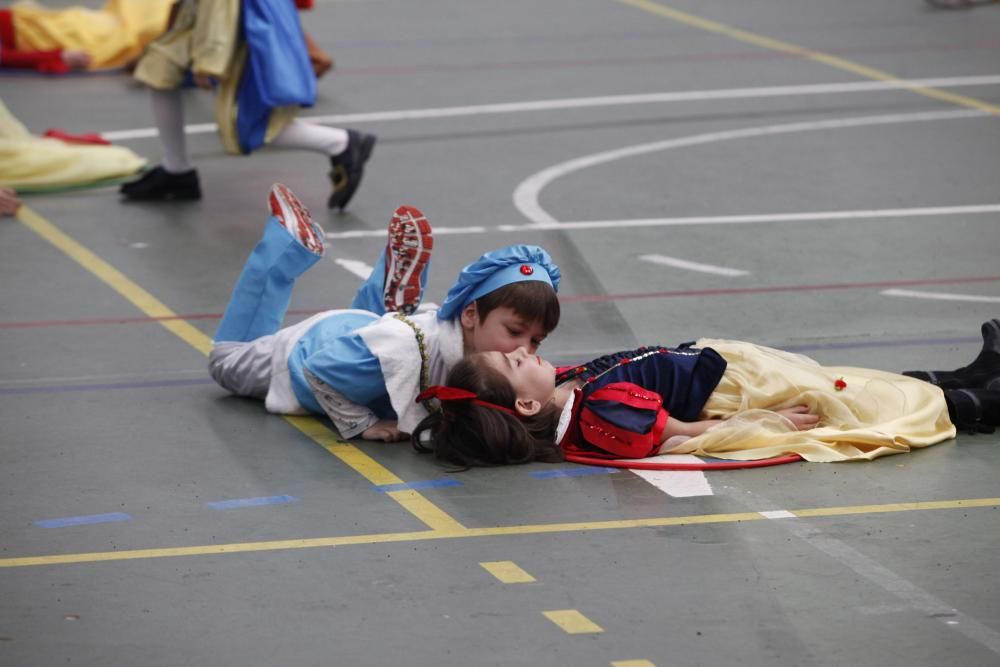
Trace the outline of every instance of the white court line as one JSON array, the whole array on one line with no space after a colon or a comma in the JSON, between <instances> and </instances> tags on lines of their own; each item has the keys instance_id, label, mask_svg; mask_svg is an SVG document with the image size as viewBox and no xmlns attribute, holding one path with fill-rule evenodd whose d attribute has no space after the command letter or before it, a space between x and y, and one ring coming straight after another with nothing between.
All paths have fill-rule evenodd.
<instances>
[{"instance_id":1,"label":"white court line","mask_svg":"<svg viewBox=\"0 0 1000 667\"><path fill-rule=\"evenodd\" d=\"M607 96L572 98L436 108L310 116L301 117L316 123L335 125L356 123L435 119L526 112L563 110L567 109L732 99L742 99L899 90L921 87L939 88L989 86L1000 84L1000 75L901 80L778 86ZM105 132L100 134L110 141L121 141L158 136L156 128L140 128ZM213 123L185 125L185 134L197 134L215 132L218 127Z\"/></svg>"},{"instance_id":2,"label":"white court line","mask_svg":"<svg viewBox=\"0 0 1000 667\"><path fill-rule=\"evenodd\" d=\"M748 275L748 271L695 262L667 256L655 254L639 255L640 260L656 264L665 265L693 271L733 277Z\"/></svg>"},{"instance_id":3,"label":"white court line","mask_svg":"<svg viewBox=\"0 0 1000 667\"><path fill-rule=\"evenodd\" d=\"M632 469L633 473L661 491L673 497L688 497L711 496L713 492L704 472L695 470L689 471L646 470ZM694 457L690 458L700 462Z\"/></svg>"},{"instance_id":4,"label":"white court line","mask_svg":"<svg viewBox=\"0 0 1000 667\"><path fill-rule=\"evenodd\" d=\"M514 204L524 217L536 224L558 224L558 220L549 214L539 203L540 191L557 179L577 171L619 160L683 147L708 144L739 139L804 132L917 122L970 118L993 117L986 111L962 109L937 112L921 112L905 114L894 114L790 123L714 132L624 147L580 157L551 166L534 174L520 183L515 190L513 196Z\"/></svg>"},{"instance_id":5,"label":"white court line","mask_svg":"<svg viewBox=\"0 0 1000 667\"><path fill-rule=\"evenodd\" d=\"M976 619L953 607L880 563L843 542L828 535L817 525L799 519L795 521L782 521L777 523L799 538L905 603L911 609L921 613L930 618L935 618L952 629L995 653L1000 653L1000 634Z\"/></svg>"},{"instance_id":6,"label":"white court line","mask_svg":"<svg viewBox=\"0 0 1000 667\"><path fill-rule=\"evenodd\" d=\"M995 204L897 209L867 209L848 211L827 211L771 214L753 214L718 216L698 216L667 218L556 222L549 223L505 224L494 227L434 227L434 235L456 235L504 232L517 233L528 231L579 230L638 227L656 227L787 222L819 222L835 220L865 220L954 215L982 214L1000 212L1000 203ZM386 229L372 230L357 230L326 233L327 239L385 238Z\"/></svg>"},{"instance_id":7,"label":"white court line","mask_svg":"<svg viewBox=\"0 0 1000 667\"><path fill-rule=\"evenodd\" d=\"M758 513L766 518L770 519L774 519L797 518L794 514L786 510L773 510L771 511L762 511Z\"/></svg>"},{"instance_id":8,"label":"white court line","mask_svg":"<svg viewBox=\"0 0 1000 667\"><path fill-rule=\"evenodd\" d=\"M891 296L953 301L960 301L990 303L1000 303L1000 297L963 294L931 292L900 289L889 289L881 292L882 295Z\"/></svg>"},{"instance_id":9,"label":"white court line","mask_svg":"<svg viewBox=\"0 0 1000 667\"><path fill-rule=\"evenodd\" d=\"M359 260L338 258L334 260L334 262L354 275L366 281L372 271L373 267Z\"/></svg>"}]
</instances>

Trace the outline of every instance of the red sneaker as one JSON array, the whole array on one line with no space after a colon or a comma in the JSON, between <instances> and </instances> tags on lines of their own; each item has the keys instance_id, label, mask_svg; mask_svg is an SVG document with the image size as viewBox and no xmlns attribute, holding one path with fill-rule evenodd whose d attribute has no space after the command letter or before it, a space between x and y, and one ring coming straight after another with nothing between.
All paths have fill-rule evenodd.
<instances>
[{"instance_id":1,"label":"red sneaker","mask_svg":"<svg viewBox=\"0 0 1000 667\"><path fill-rule=\"evenodd\" d=\"M396 209L390 222L386 250L386 279L384 291L384 304L387 312L399 312L410 314L415 311L422 298L421 275L430 260L433 241L431 226L421 211L414 207L405 205Z\"/></svg>"},{"instance_id":2,"label":"red sneaker","mask_svg":"<svg viewBox=\"0 0 1000 667\"><path fill-rule=\"evenodd\" d=\"M325 233L318 223L313 221L308 210L291 191L285 184L274 184L270 191L268 200L270 211L289 232L296 239L309 250L317 254L322 255L325 249Z\"/></svg>"}]
</instances>

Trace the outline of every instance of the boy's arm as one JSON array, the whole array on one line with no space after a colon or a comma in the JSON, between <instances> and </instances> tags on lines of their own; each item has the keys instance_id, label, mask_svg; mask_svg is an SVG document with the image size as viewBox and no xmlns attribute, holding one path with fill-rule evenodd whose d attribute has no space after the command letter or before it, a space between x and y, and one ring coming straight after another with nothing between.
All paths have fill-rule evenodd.
<instances>
[{"instance_id":1,"label":"boy's arm","mask_svg":"<svg viewBox=\"0 0 1000 667\"><path fill-rule=\"evenodd\" d=\"M384 439L381 437L368 437L363 434L380 423L379 418L366 406L355 404L311 373L306 370L305 375L317 401L333 422L338 431L343 438L348 439L361 435L367 439Z\"/></svg>"}]
</instances>

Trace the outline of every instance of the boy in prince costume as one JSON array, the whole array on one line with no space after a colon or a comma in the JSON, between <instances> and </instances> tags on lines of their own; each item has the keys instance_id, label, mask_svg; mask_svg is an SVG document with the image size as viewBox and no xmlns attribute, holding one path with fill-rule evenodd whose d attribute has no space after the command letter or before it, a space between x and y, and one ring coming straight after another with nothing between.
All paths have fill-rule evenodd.
<instances>
[{"instance_id":1,"label":"boy in prince costume","mask_svg":"<svg viewBox=\"0 0 1000 667\"><path fill-rule=\"evenodd\" d=\"M431 227L420 211L407 205L397 209L390 224L387 247L348 310L328 310L280 330L295 279L319 260L324 251L323 230L309 217L309 213L284 185L273 186L269 199L271 213L262 238L247 261L216 334L208 366L214 380L237 395L263 399L269 412L284 414L328 414L342 437L392 441L400 439L429 414L414 398L432 383L442 383L450 368L466 354L488 350L535 349L559 320L558 288L559 271L545 251L537 246L515 245L486 254L463 269L440 309L412 315L420 301L433 245Z\"/></svg>"}]
</instances>

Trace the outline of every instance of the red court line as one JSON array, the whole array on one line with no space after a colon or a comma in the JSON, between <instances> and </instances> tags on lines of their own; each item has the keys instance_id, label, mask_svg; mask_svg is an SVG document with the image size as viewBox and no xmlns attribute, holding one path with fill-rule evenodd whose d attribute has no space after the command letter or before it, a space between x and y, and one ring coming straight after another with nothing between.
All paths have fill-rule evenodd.
<instances>
[{"instance_id":1,"label":"red court line","mask_svg":"<svg viewBox=\"0 0 1000 667\"><path fill-rule=\"evenodd\" d=\"M983 276L946 279L928 279L821 284L815 285L795 285L741 288L724 288L615 294L600 294L561 296L559 300L562 304L604 302L643 299L718 296L859 289L880 289L904 287L1000 282L1000 276ZM151 323L170 320L192 320L221 319L222 313L197 313L158 317L131 317L115 318L0 322L0 329L9 329L98 325L135 324ZM313 315L326 309L297 309L287 311L289 315Z\"/></svg>"}]
</instances>

